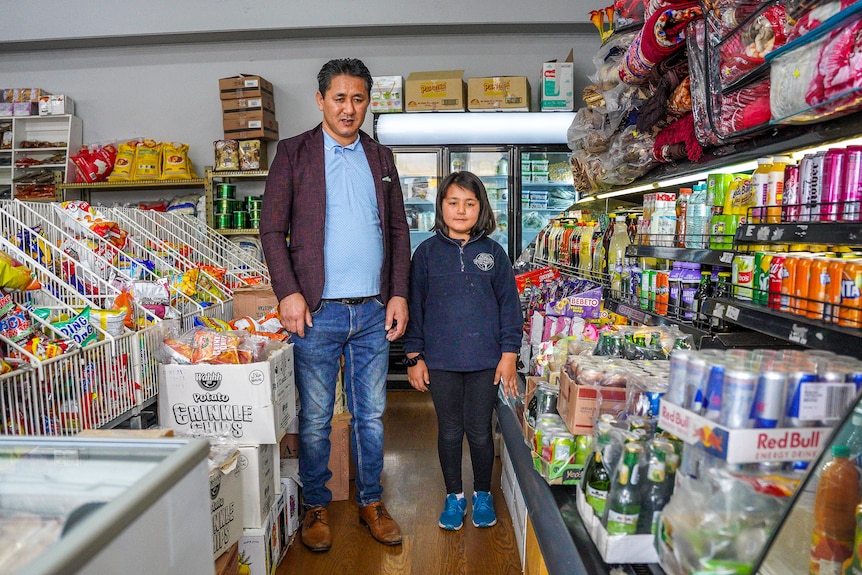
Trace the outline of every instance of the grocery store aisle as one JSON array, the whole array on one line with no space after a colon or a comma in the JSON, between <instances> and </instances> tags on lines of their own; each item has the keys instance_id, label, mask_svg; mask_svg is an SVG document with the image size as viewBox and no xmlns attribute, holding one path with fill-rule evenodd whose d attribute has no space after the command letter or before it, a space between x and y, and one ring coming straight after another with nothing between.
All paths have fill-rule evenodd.
<instances>
[{"instance_id":1,"label":"grocery store aisle","mask_svg":"<svg viewBox=\"0 0 862 575\"><path fill-rule=\"evenodd\" d=\"M403 546L386 547L373 540L366 527L359 526L357 506L353 498L355 486L351 483L351 500L331 503L329 516L334 545L329 552L318 554L308 551L297 537L277 571L277 575L322 574L463 575L514 575L522 573L511 519L500 489L500 459L496 459L492 489L498 520L497 526L477 530L469 521L469 512L464 527L456 532L444 531L436 526L445 492L436 449L436 420L430 394L411 391L389 391L385 420L384 503L401 527L404 537ZM464 488L472 491L472 476L466 442L463 465L465 471Z\"/></svg>"}]
</instances>

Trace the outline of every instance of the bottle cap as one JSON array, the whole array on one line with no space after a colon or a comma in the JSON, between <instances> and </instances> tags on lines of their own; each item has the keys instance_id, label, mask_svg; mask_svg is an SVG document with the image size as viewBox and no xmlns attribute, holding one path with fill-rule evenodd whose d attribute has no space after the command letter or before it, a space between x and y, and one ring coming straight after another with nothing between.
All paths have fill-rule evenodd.
<instances>
[{"instance_id":1,"label":"bottle cap","mask_svg":"<svg viewBox=\"0 0 862 575\"><path fill-rule=\"evenodd\" d=\"M759 166L760 165L769 165L773 162L771 157L765 157L763 158L758 158L757 162Z\"/></svg>"},{"instance_id":2,"label":"bottle cap","mask_svg":"<svg viewBox=\"0 0 862 575\"><path fill-rule=\"evenodd\" d=\"M850 448L846 445L838 444L832 446L832 453L833 457L847 458L850 454Z\"/></svg>"}]
</instances>

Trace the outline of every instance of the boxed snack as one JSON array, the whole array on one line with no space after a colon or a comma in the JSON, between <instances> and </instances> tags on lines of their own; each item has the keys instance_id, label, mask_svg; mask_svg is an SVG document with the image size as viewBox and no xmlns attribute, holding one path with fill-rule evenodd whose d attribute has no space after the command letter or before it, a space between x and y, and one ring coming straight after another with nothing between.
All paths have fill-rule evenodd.
<instances>
[{"instance_id":1,"label":"boxed snack","mask_svg":"<svg viewBox=\"0 0 862 575\"><path fill-rule=\"evenodd\" d=\"M212 533L214 557L218 558L236 544L242 532L243 526L243 499L241 473L238 468L239 452L235 449L215 449L211 449L210 462L209 485L212 522Z\"/></svg>"},{"instance_id":2,"label":"boxed snack","mask_svg":"<svg viewBox=\"0 0 862 575\"><path fill-rule=\"evenodd\" d=\"M284 532L289 538L299 527L301 509L300 492L301 482L299 478L299 463L297 459L292 459L288 460L282 460L280 468L280 478L282 486L281 495L285 503L285 527Z\"/></svg>"},{"instance_id":3,"label":"boxed snack","mask_svg":"<svg viewBox=\"0 0 862 575\"><path fill-rule=\"evenodd\" d=\"M273 97L273 86L271 83L260 76L240 74L240 75L232 77L220 79L219 83L220 99L225 100L248 98L259 98L265 96Z\"/></svg>"},{"instance_id":4,"label":"boxed snack","mask_svg":"<svg viewBox=\"0 0 862 575\"><path fill-rule=\"evenodd\" d=\"M231 114L244 112L266 110L274 113L275 109L274 98L270 95L265 94L255 98L249 97L229 99L225 99L221 100L223 114L225 117Z\"/></svg>"},{"instance_id":5,"label":"boxed snack","mask_svg":"<svg viewBox=\"0 0 862 575\"><path fill-rule=\"evenodd\" d=\"M573 87L574 83L573 49L563 63L555 60L545 62L542 67L542 75L540 81L540 111L573 111L574 107Z\"/></svg>"},{"instance_id":6,"label":"boxed snack","mask_svg":"<svg viewBox=\"0 0 862 575\"><path fill-rule=\"evenodd\" d=\"M273 349L266 361L244 364L194 365L164 364L159 365L159 419L162 424L175 430L202 436L222 436L245 444L260 443L275 444L288 425L291 411L286 402L295 401L293 361L293 344L286 344Z\"/></svg>"},{"instance_id":7,"label":"boxed snack","mask_svg":"<svg viewBox=\"0 0 862 575\"><path fill-rule=\"evenodd\" d=\"M402 112L404 111L402 95L403 91L403 80L401 76L377 76L372 78L373 82L370 96L371 98L371 113L385 113Z\"/></svg>"},{"instance_id":8,"label":"boxed snack","mask_svg":"<svg viewBox=\"0 0 862 575\"><path fill-rule=\"evenodd\" d=\"M260 140L245 140L238 143L239 151L239 166L240 170L266 170L268 165L267 158L267 149L265 144Z\"/></svg>"},{"instance_id":9,"label":"boxed snack","mask_svg":"<svg viewBox=\"0 0 862 575\"><path fill-rule=\"evenodd\" d=\"M214 141L214 171L233 171L239 169L239 143L235 140L228 139Z\"/></svg>"},{"instance_id":10,"label":"boxed snack","mask_svg":"<svg viewBox=\"0 0 862 575\"><path fill-rule=\"evenodd\" d=\"M405 83L404 98L406 112L453 111L465 111L465 84L463 80L463 70L447 70L443 71L414 72L409 75Z\"/></svg>"},{"instance_id":11,"label":"boxed snack","mask_svg":"<svg viewBox=\"0 0 862 575\"><path fill-rule=\"evenodd\" d=\"M243 534L239 541L239 573L251 575L273 575L278 558L273 556L272 533L272 515L268 512L262 527L253 529L249 528L243 530Z\"/></svg>"},{"instance_id":12,"label":"boxed snack","mask_svg":"<svg viewBox=\"0 0 862 575\"><path fill-rule=\"evenodd\" d=\"M70 97L63 95L45 95L40 97L38 104L39 115L62 115L75 113L75 103Z\"/></svg>"},{"instance_id":13,"label":"boxed snack","mask_svg":"<svg viewBox=\"0 0 862 575\"><path fill-rule=\"evenodd\" d=\"M269 140L278 140L278 124L276 121L272 129L265 126L256 128L246 127L239 127L228 130L224 129L224 135L225 139L244 140L252 139Z\"/></svg>"},{"instance_id":14,"label":"boxed snack","mask_svg":"<svg viewBox=\"0 0 862 575\"><path fill-rule=\"evenodd\" d=\"M266 110L254 110L256 111L240 112L223 115L223 128L226 133L236 130L255 129L263 128L272 131L277 131L277 123L275 114Z\"/></svg>"},{"instance_id":15,"label":"boxed snack","mask_svg":"<svg viewBox=\"0 0 862 575\"><path fill-rule=\"evenodd\" d=\"M501 77L488 77L470 78L467 85L468 93L468 110L473 111L495 111L499 110L516 111L530 111L530 87L526 77L518 76L503 76Z\"/></svg>"},{"instance_id":16,"label":"boxed snack","mask_svg":"<svg viewBox=\"0 0 862 575\"><path fill-rule=\"evenodd\" d=\"M274 477L275 471L274 458L278 446L273 444L237 446L239 454L236 472L240 480L242 503L242 524L244 528L258 528L264 524L275 500L274 485Z\"/></svg>"},{"instance_id":17,"label":"boxed snack","mask_svg":"<svg viewBox=\"0 0 862 575\"><path fill-rule=\"evenodd\" d=\"M26 102L16 102L12 104L12 115L17 117L24 116L30 116L38 114L38 102L33 102L28 101Z\"/></svg>"}]
</instances>

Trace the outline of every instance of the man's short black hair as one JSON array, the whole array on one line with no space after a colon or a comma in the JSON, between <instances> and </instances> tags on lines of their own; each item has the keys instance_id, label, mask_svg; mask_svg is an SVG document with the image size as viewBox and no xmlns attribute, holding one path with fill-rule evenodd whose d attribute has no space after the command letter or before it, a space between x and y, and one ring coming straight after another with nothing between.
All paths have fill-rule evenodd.
<instances>
[{"instance_id":1,"label":"man's short black hair","mask_svg":"<svg viewBox=\"0 0 862 575\"><path fill-rule=\"evenodd\" d=\"M344 75L360 78L365 82L368 93L370 94L373 82L370 72L363 62L359 59L347 58L342 59L334 59L327 62L321 69L317 76L318 84L318 89L321 95L325 96L326 92L330 88L332 79L337 76Z\"/></svg>"}]
</instances>

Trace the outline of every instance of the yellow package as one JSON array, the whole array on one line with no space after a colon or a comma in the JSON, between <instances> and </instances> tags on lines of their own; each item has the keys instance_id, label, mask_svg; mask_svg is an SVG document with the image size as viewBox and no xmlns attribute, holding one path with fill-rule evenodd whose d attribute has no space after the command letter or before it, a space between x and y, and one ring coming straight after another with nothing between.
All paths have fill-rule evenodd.
<instances>
[{"instance_id":1,"label":"yellow package","mask_svg":"<svg viewBox=\"0 0 862 575\"><path fill-rule=\"evenodd\" d=\"M113 169L107 180L113 182L118 181L127 181L134 178L135 154L138 142L133 140L123 143L119 145Z\"/></svg>"},{"instance_id":2,"label":"yellow package","mask_svg":"<svg viewBox=\"0 0 862 575\"><path fill-rule=\"evenodd\" d=\"M153 140L145 139L137 147L135 152L134 167L134 179L139 180L156 180L160 179L161 173L161 167L162 143L158 143Z\"/></svg>"},{"instance_id":3,"label":"yellow package","mask_svg":"<svg viewBox=\"0 0 862 575\"><path fill-rule=\"evenodd\" d=\"M162 159L161 180L185 180L192 179L192 171L191 163L188 157L188 153L189 145L177 142L169 143L166 142L162 144Z\"/></svg>"}]
</instances>

